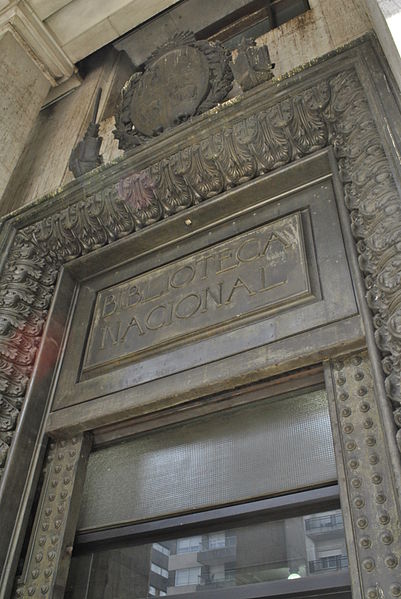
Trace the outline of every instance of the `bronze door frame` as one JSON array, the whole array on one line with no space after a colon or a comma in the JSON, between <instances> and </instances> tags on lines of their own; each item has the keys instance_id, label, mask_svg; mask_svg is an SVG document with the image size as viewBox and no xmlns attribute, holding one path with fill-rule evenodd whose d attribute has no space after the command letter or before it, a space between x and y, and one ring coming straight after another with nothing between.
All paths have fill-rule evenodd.
<instances>
[{"instance_id":1,"label":"bronze door frame","mask_svg":"<svg viewBox=\"0 0 401 599\"><path fill-rule=\"evenodd\" d=\"M152 232L170 230L153 223L158 220L177 226L178 236L186 234L187 220L200 213L210 192L204 180L205 171L216 195L279 167L281 158L287 165L329 146L334 181L344 239L366 340L355 327L351 336L332 337L330 350L316 352L326 364L326 385L331 396L334 441L338 451L339 477L343 505L348 505L356 555L352 571L354 597L401 596L401 583L397 574L400 540L396 524L399 519L400 460L391 401L400 402L398 324L399 289L391 281L396 280L400 249L397 243L397 220L399 216L399 103L392 89L392 79L374 40L368 38L290 78L262 85L235 102L184 125L117 164L84 177L56 195L12 215L2 222L1 246L4 251L1 300L5 316L2 336L5 344L3 381L7 396L1 407L5 415L2 448L6 459L1 491L1 510L5 515L0 555L3 567L3 596L9 594L44 451L46 434L55 439L51 453L57 466L62 447L68 447L68 465L80 481L80 454L71 446L78 443L86 456L88 442L78 432L102 425L102 416L91 414L83 424L67 417L63 423L48 415L51 401L50 391L58 374L57 357L64 349L70 305L76 295L75 268L88 268L88 259L79 256L96 250L103 261L115 251L152 240ZM40 547L28 560L19 596L61 596L53 567L46 567ZM57 551L49 548L46 559L66 565L65 544L74 524L66 515L48 522L39 520L52 508L48 505L38 520L46 530L55 526L59 532L36 536L32 542L45 545L60 533ZM135 199L129 206L114 197L116 182L128 179L149 198L148 210ZM61 479L60 513L69 513L62 501L75 502L71 476ZM200 172L182 175L176 163L189 155L195 164L200 151ZM254 379L274 374L265 355L253 364ZM273 146L267 152L266 114L273 126ZM55 286L56 293L38 353L37 350ZM217 142L225 150L214 157L214 167L208 156ZM266 135L262 140L255 136L255 123ZM286 362L286 370L301 364L298 359ZM48 580L40 589L34 581L43 576ZM280 128L287 117L286 133L280 138ZM230 156L230 143L242 149ZM317 355L309 357L311 363L318 362ZM303 109L311 118L300 118ZM374 320L365 296L376 315ZM111 251L98 249L111 244ZM216 390L220 381L216 370ZM70 435L78 433L74 443ZM380 214L380 224L373 218Z\"/></svg>"}]
</instances>

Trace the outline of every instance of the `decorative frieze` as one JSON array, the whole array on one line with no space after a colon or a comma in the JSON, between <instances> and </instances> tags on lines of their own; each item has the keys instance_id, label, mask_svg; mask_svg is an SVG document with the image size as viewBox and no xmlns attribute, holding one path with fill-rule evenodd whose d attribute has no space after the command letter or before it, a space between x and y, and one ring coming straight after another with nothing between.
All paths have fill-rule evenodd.
<instances>
[{"instance_id":1,"label":"decorative frieze","mask_svg":"<svg viewBox=\"0 0 401 599\"><path fill-rule=\"evenodd\" d=\"M366 353L356 355L336 360L331 366L329 375L334 393L334 404L332 411L332 418L334 422L337 459L340 463L345 475L345 485L342 489L347 501L343 506L345 517L350 517L352 525L362 596L367 599L381 599L401 596L401 578L399 566L401 555L401 531L399 523L399 511L392 482L391 468L386 453L385 433L382 426L376 401L369 358ZM356 598L359 592L359 587L356 583ZM341 480L341 469L338 476Z\"/></svg>"}]
</instances>

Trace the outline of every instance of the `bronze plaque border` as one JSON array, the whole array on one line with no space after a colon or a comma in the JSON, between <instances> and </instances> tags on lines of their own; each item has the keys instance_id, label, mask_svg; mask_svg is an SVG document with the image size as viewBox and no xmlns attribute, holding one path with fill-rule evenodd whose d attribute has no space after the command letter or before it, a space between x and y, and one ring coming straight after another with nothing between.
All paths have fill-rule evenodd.
<instances>
[{"instance_id":1,"label":"bronze plaque border","mask_svg":"<svg viewBox=\"0 0 401 599\"><path fill-rule=\"evenodd\" d=\"M211 246L206 247L187 256L180 258L173 262L136 276L113 286L97 292L88 338L85 346L80 381L94 375L94 371L103 370L115 364L119 366L123 363L134 363L147 355L159 353L167 349L181 345L188 340L200 339L231 328L236 327L260 318L264 315L287 309L291 306L316 298L312 292L307 263L302 224L300 212L286 215ZM91 362L87 361L94 335L94 327L100 304L101 294L112 291L130 283L134 284L140 282L145 278L161 275L173 266L186 265L190 259L194 259L211 251L233 244L250 234L257 233L262 229L269 227L272 232L276 225L287 219L293 219L297 226L298 239L297 250L299 257L299 267L302 271L302 289L265 305L260 305L248 311L245 306L242 312L213 323L198 327L188 331L177 332L172 336L137 350L128 351L122 355ZM175 300L170 297L163 301ZM191 287L188 291L195 291Z\"/></svg>"}]
</instances>

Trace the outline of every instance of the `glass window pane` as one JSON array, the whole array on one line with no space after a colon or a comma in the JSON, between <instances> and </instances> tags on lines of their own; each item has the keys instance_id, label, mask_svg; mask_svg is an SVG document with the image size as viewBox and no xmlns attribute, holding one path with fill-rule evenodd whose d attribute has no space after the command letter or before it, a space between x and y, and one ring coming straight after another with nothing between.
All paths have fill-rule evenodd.
<instances>
[{"instance_id":1,"label":"glass window pane","mask_svg":"<svg viewBox=\"0 0 401 599\"><path fill-rule=\"evenodd\" d=\"M202 536L195 536L181 539L177 540L177 553L183 553L194 552L199 551L202 545Z\"/></svg>"},{"instance_id":2,"label":"glass window pane","mask_svg":"<svg viewBox=\"0 0 401 599\"><path fill-rule=\"evenodd\" d=\"M197 585L199 581L200 583L201 569L198 565L197 567L185 568L180 568L175 571L175 586L188 586Z\"/></svg>"},{"instance_id":3,"label":"glass window pane","mask_svg":"<svg viewBox=\"0 0 401 599\"><path fill-rule=\"evenodd\" d=\"M275 20L275 26L279 26L309 9L307 0L278 0L272 4L272 9L274 14Z\"/></svg>"},{"instance_id":4,"label":"glass window pane","mask_svg":"<svg viewBox=\"0 0 401 599\"><path fill-rule=\"evenodd\" d=\"M66 597L70 599L82 599L79 594L82 583L89 589L86 599L142 599L151 596L172 595L187 592L199 592L256 583L316 576L321 577L328 573L347 569L348 564L342 519L340 509L316 514L241 526L179 539L163 540L163 546L168 548L169 556L159 552L155 562L154 544L133 546L95 552L89 560L87 556L74 557ZM181 552L181 546L194 548L196 543L197 551Z\"/></svg>"},{"instance_id":5,"label":"glass window pane","mask_svg":"<svg viewBox=\"0 0 401 599\"><path fill-rule=\"evenodd\" d=\"M222 532L218 533L211 533L209 536L208 543L209 545L209 549L212 549L221 547L225 547L226 543L226 539L225 532Z\"/></svg>"},{"instance_id":6,"label":"glass window pane","mask_svg":"<svg viewBox=\"0 0 401 599\"><path fill-rule=\"evenodd\" d=\"M337 479L327 398L324 391L313 391L292 396L259 401L254 404L233 409L169 427L93 452L89 461L79 526L79 530L166 516L171 514L197 510L333 482Z\"/></svg>"},{"instance_id":7,"label":"glass window pane","mask_svg":"<svg viewBox=\"0 0 401 599\"><path fill-rule=\"evenodd\" d=\"M170 552L169 551L168 547L165 546L159 543L154 543L153 545L153 549L165 555L169 555Z\"/></svg>"}]
</instances>

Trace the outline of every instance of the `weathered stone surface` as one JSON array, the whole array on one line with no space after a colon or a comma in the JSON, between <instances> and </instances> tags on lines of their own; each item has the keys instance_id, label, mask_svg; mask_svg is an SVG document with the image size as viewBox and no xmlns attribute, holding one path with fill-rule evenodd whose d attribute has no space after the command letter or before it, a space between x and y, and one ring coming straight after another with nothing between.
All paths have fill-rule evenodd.
<instances>
[{"instance_id":1,"label":"weathered stone surface","mask_svg":"<svg viewBox=\"0 0 401 599\"><path fill-rule=\"evenodd\" d=\"M88 115L94 85L102 85L105 99L107 95L107 81L105 75L100 74L100 68L95 73L91 67L79 89L53 106L41 112L18 164L18 171L12 179L0 208L0 214L5 214L40 197L72 179L72 175L68 171L68 157L78 138L83 135L89 121ZM311 10L269 32L257 40L257 44L266 43L269 48L271 59L275 64L274 76L279 76L361 35L371 28L371 24L359 0L339 0L335 4L330 0L310 0ZM106 163L122 155L113 136L114 119L109 118L100 123L100 135L103 139L101 153ZM47 15L46 11L52 11L56 0L32 0L31 5L42 15ZM119 47L124 48L128 40L119 40ZM64 0L57 0L61 7L65 5ZM102 27L108 28L110 23L103 23ZM80 38L71 42L78 45ZM336 8L341 1L341 9ZM105 64L105 74L109 67ZM99 81L95 82L95 77L100 77Z\"/></svg>"},{"instance_id":2,"label":"weathered stone surface","mask_svg":"<svg viewBox=\"0 0 401 599\"><path fill-rule=\"evenodd\" d=\"M364 0L367 9L376 33L379 39L394 76L401 90L401 0Z\"/></svg>"},{"instance_id":3,"label":"weathered stone surface","mask_svg":"<svg viewBox=\"0 0 401 599\"><path fill-rule=\"evenodd\" d=\"M50 87L50 83L10 32L8 32L0 36L0 136L1 140L0 149L0 199L3 194L29 135L44 99Z\"/></svg>"},{"instance_id":4,"label":"weathered stone surface","mask_svg":"<svg viewBox=\"0 0 401 599\"><path fill-rule=\"evenodd\" d=\"M0 215L6 214L56 189L74 178L68 167L68 160L73 147L84 134L91 117L97 88L101 86L103 90L100 106L100 114L109 109L108 98L118 96L113 84L121 82L120 72L126 76L127 69L124 64L121 65L116 52L108 49L87 60L87 74L81 86L68 96L40 111L0 203ZM115 148L110 124L106 143L108 150L101 149L101 153L105 155L105 161L109 161L121 153ZM102 126L99 134L103 136ZM103 121L104 126L110 121Z\"/></svg>"},{"instance_id":5,"label":"weathered stone surface","mask_svg":"<svg viewBox=\"0 0 401 599\"><path fill-rule=\"evenodd\" d=\"M73 62L78 61L154 16L159 12L175 4L176 0L144 0L140 2L131 0L113 0L104 4L100 4L95 0L76 0L72 2L57 1L59 9L54 10L54 4L44 0L31 0L35 10L42 16L47 27L59 40L64 50Z\"/></svg>"},{"instance_id":6,"label":"weathered stone surface","mask_svg":"<svg viewBox=\"0 0 401 599\"><path fill-rule=\"evenodd\" d=\"M268 46L271 60L275 65L274 76L279 76L345 44L371 30L372 25L360 0L337 0L333 2L329 0L309 0L310 10L285 23L278 28L273 29L259 38L258 43L263 43Z\"/></svg>"}]
</instances>

